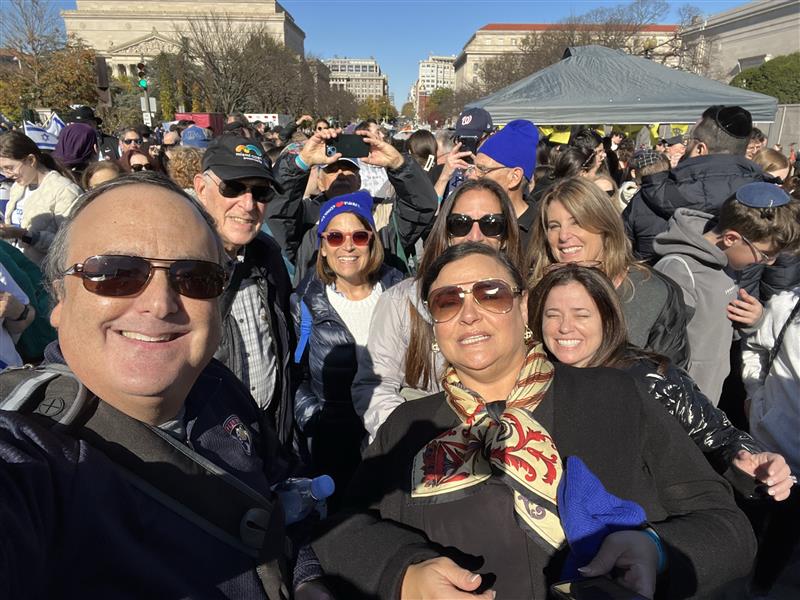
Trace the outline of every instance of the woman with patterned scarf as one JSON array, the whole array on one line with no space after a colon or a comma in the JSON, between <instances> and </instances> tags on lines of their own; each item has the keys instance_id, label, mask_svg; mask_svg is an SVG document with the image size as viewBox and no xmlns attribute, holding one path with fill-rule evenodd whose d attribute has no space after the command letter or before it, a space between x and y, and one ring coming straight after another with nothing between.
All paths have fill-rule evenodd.
<instances>
[{"instance_id":1,"label":"woman with patterned scarf","mask_svg":"<svg viewBox=\"0 0 800 600\"><path fill-rule=\"evenodd\" d=\"M527 295L520 272L506 257L485 245L466 243L446 249L423 276L420 291L435 322L433 352L440 352L447 361L442 393L399 406L379 430L348 493L353 508L371 507L386 518L422 532L442 554L442 584L450 586L440 598L472 598L475 591L493 590L498 599L547 598L549 585L560 580L614 573L619 583L647 597L681 598L705 594L749 571L756 545L746 518L736 507L726 483L716 475L677 424L660 406L640 396L631 378L613 369L577 369L550 362L541 344L533 342L527 323ZM478 574L468 586L445 573L460 571L450 560ZM404 582L403 597L433 597L408 588Z\"/></svg>"}]
</instances>

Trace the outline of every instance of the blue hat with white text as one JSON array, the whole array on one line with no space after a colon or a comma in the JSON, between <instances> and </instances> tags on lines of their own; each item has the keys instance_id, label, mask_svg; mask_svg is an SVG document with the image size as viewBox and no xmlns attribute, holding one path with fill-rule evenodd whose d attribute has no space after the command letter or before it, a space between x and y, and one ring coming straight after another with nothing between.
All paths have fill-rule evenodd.
<instances>
[{"instance_id":1,"label":"blue hat with white text","mask_svg":"<svg viewBox=\"0 0 800 600\"><path fill-rule=\"evenodd\" d=\"M356 192L335 197L329 200L320 207L320 218L318 226L318 235L324 233L333 218L340 214L350 212L362 217L370 226L374 231L375 227L374 219L372 214L373 200L372 196L365 190L361 190Z\"/></svg>"}]
</instances>

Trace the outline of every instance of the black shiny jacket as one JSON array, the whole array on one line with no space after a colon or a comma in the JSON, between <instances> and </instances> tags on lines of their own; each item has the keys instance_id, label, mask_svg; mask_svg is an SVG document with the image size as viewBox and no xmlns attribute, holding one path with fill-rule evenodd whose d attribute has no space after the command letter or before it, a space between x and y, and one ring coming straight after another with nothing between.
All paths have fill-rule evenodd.
<instances>
[{"instance_id":1,"label":"black shiny jacket","mask_svg":"<svg viewBox=\"0 0 800 600\"><path fill-rule=\"evenodd\" d=\"M623 369L633 377L640 391L662 404L671 415L676 418L688 435L703 452L714 469L727 478L740 492L749 497L753 492L751 480L741 481L741 471L733 472L732 462L739 451L744 450L754 454L765 451L749 434L734 427L724 412L713 405L686 371L669 363L664 374L659 373L659 368L655 361L647 358L640 358Z\"/></svg>"}]
</instances>

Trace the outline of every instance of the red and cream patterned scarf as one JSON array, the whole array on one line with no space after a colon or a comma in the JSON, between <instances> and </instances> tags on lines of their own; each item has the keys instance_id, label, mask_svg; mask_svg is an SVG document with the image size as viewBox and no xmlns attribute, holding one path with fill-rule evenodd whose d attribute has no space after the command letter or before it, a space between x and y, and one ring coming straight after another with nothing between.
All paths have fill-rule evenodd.
<instances>
[{"instance_id":1,"label":"red and cream patterned scarf","mask_svg":"<svg viewBox=\"0 0 800 600\"><path fill-rule=\"evenodd\" d=\"M564 545L565 535L558 516L557 491L562 474L561 458L551 436L534 418L533 411L543 399L552 381L553 369L540 343L530 348L514 388L505 401L486 403L480 395L464 387L452 366L444 373L443 384L448 404L461 420L461 424L443 433L426 445L415 457L412 475L412 498L433 498L438 501L454 500L463 495L457 493L482 483L495 474L513 490L516 520L523 530L550 553Z\"/></svg>"}]
</instances>

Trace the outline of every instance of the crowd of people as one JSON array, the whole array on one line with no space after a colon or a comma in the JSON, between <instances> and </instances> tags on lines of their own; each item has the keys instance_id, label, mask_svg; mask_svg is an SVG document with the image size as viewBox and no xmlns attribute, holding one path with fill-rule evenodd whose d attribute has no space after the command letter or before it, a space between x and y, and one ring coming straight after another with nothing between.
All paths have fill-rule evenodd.
<instances>
[{"instance_id":1,"label":"crowd of people","mask_svg":"<svg viewBox=\"0 0 800 600\"><path fill-rule=\"evenodd\" d=\"M527 119L496 126L483 109L466 109L450 130L394 132L373 121L341 125L307 115L274 130L233 113L218 135L191 122L176 122L166 130L131 125L112 137L89 106L75 109L51 153L17 130L0 134L0 175L7 194L0 235L0 460L0 586L4 597L325 598L546 598L556 581L601 579L645 598L787 598L800 593L800 500L793 488L800 465L800 179L795 158L769 148L743 107L709 106L687 134L643 144L618 131L574 127L567 144L555 144ZM326 500L296 492L316 510L297 519L282 490L322 475L331 476L336 488ZM360 137L365 151L349 157L335 145L344 133Z\"/></svg>"}]
</instances>

